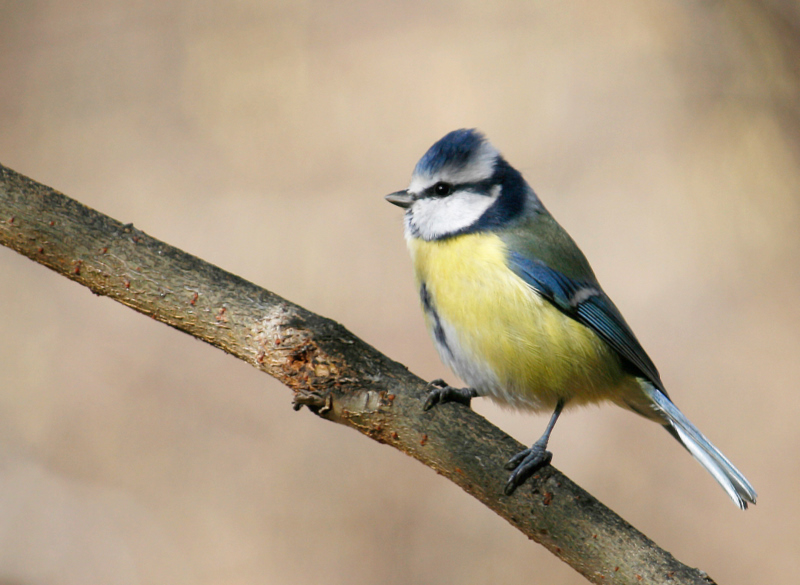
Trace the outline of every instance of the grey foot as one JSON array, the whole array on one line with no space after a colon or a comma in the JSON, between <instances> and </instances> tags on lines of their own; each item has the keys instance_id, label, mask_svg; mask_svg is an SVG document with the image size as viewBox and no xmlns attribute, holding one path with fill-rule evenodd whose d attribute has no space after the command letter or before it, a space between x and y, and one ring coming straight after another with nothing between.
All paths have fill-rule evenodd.
<instances>
[{"instance_id":1,"label":"grey foot","mask_svg":"<svg viewBox=\"0 0 800 585\"><path fill-rule=\"evenodd\" d=\"M427 411L437 404L443 404L449 402L456 402L469 407L471 403L471 399L478 395L474 389L468 388L456 388L449 386L443 379L436 379L428 384L428 389L429 393L423 406L423 410Z\"/></svg>"},{"instance_id":2,"label":"grey foot","mask_svg":"<svg viewBox=\"0 0 800 585\"><path fill-rule=\"evenodd\" d=\"M513 471L508 480L504 489L505 495L510 496L517 488L523 484L537 471L549 464L552 459L552 453L546 450L546 446L547 442L539 440L532 447L524 450L512 457L504 467Z\"/></svg>"}]
</instances>

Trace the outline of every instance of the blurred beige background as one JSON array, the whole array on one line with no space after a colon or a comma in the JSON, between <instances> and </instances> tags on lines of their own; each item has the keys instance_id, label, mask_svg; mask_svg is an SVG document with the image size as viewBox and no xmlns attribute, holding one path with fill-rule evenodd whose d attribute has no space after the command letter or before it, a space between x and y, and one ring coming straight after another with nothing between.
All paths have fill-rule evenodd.
<instances>
[{"instance_id":1,"label":"blurred beige background","mask_svg":"<svg viewBox=\"0 0 800 585\"><path fill-rule=\"evenodd\" d=\"M437 138L457 127L479 127L527 177L551 211L573 235L657 364L675 401L756 485L760 504L742 514L692 458L658 427L611 406L570 413L558 424L552 442L556 465L685 563L707 570L720 584L792 582L800 570L800 303L800 105L796 2L653 2L358 2L0 0L0 162L125 222L345 324L364 339L425 378L454 377L440 364L423 327L402 236L401 213L381 197L406 185L415 162ZM243 363L87 290L4 248L0 250L0 584L501 583L584 583L581 577L426 467L351 431L290 410L290 391ZM526 444L538 437L547 418L504 412L478 400L475 408Z\"/></svg>"}]
</instances>

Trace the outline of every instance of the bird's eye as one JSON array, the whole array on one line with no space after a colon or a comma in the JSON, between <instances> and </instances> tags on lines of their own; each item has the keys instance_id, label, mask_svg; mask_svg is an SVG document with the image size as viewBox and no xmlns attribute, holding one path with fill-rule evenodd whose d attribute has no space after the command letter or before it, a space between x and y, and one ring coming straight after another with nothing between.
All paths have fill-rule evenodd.
<instances>
[{"instance_id":1,"label":"bird's eye","mask_svg":"<svg viewBox=\"0 0 800 585\"><path fill-rule=\"evenodd\" d=\"M453 191L453 187L450 183L442 182L437 182L433 187L433 193L437 196L443 197L448 195Z\"/></svg>"}]
</instances>

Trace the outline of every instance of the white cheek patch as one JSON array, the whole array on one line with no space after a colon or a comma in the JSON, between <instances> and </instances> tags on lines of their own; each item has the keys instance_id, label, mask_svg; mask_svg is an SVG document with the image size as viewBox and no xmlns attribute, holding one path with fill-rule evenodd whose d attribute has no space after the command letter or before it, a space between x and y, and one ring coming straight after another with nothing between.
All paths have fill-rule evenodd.
<instances>
[{"instance_id":1,"label":"white cheek patch","mask_svg":"<svg viewBox=\"0 0 800 585\"><path fill-rule=\"evenodd\" d=\"M422 198L414 203L407 213L406 220L407 235L415 235L429 241L460 231L474 224L494 203L500 195L500 187L496 186L489 195L483 195L468 191L459 192L443 198L431 197Z\"/></svg>"}]
</instances>

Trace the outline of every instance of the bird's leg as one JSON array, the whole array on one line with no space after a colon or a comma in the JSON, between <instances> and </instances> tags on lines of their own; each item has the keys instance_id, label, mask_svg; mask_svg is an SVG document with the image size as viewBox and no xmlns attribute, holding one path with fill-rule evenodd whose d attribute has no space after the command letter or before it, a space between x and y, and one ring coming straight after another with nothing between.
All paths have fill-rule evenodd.
<instances>
[{"instance_id":1,"label":"bird's leg","mask_svg":"<svg viewBox=\"0 0 800 585\"><path fill-rule=\"evenodd\" d=\"M423 410L427 411L437 404L443 404L447 402L456 402L469 407L471 403L471 399L478 396L477 391L471 388L456 388L449 386L443 379L436 379L428 384L428 389L429 393L423 406Z\"/></svg>"},{"instance_id":2,"label":"bird's leg","mask_svg":"<svg viewBox=\"0 0 800 585\"><path fill-rule=\"evenodd\" d=\"M560 399L543 434L531 447L522 451L511 458L505 466L506 469L513 470L504 489L505 495L510 495L537 471L551 462L552 458L552 453L546 450L551 432L563 409L565 401Z\"/></svg>"}]
</instances>

